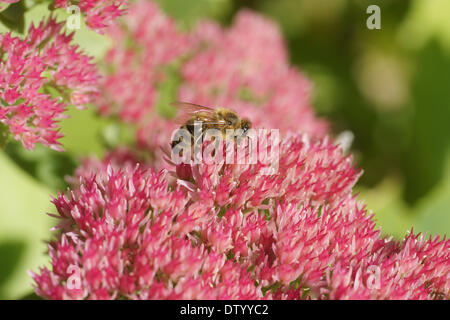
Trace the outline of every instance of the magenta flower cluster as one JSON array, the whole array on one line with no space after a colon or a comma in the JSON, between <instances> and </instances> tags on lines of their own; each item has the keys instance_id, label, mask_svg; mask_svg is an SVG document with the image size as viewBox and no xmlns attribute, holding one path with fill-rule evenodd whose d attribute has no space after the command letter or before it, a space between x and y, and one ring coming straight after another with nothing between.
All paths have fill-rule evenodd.
<instances>
[{"instance_id":1,"label":"magenta flower cluster","mask_svg":"<svg viewBox=\"0 0 450 320\"><path fill-rule=\"evenodd\" d=\"M65 0L54 0L54 6L57 8L68 8L73 5L76 5L84 15L87 26L98 32L103 33L105 28L112 24L113 21L124 14L129 4L129 0L85 0L81 1Z\"/></svg>"},{"instance_id":2,"label":"magenta flower cluster","mask_svg":"<svg viewBox=\"0 0 450 320\"><path fill-rule=\"evenodd\" d=\"M59 221L53 238L48 244L50 265L32 273L36 293L46 299L450 299L450 240L410 233L401 242L384 237L375 226L374 216L353 194L353 187L362 173L353 166L353 159L328 138L328 124L315 116L310 105L311 82L289 64L284 42L277 26L267 19L248 10L241 11L228 29L206 20L190 31L183 31L152 2L138 0L116 24L111 22L125 11L126 1L92 1L78 2L89 26L112 37L114 43L104 59L105 75L101 80L90 59L70 43L72 39L53 18L31 27L24 39L7 34L0 35L0 120L27 149L38 143L60 150L57 121L69 103L79 107L93 101L102 116L117 115L119 119L137 128L137 146L111 150L103 160L86 159L69 180L71 187L53 199ZM273 128L281 131L278 170L269 175L265 174L268 164L186 164L181 171L163 162L159 147L168 144L175 125L161 115L160 105L172 89L173 99L215 106L229 106L252 121L254 128ZM73 1L55 1L56 8L70 5Z\"/></svg>"},{"instance_id":3,"label":"magenta flower cluster","mask_svg":"<svg viewBox=\"0 0 450 320\"><path fill-rule=\"evenodd\" d=\"M105 75L101 88L102 93L96 102L100 109L101 113L105 115L116 114L124 121L136 124L147 123L153 116L158 98L158 88L166 78L165 69L172 63L193 48L193 44L189 36L178 32L175 22L163 14L154 3L147 1L138 1L138 3L130 8L122 23L114 25L107 30L114 42L114 46L108 51L105 58L109 72Z\"/></svg>"},{"instance_id":4,"label":"magenta flower cluster","mask_svg":"<svg viewBox=\"0 0 450 320\"><path fill-rule=\"evenodd\" d=\"M10 33L0 34L0 120L9 130L16 140L21 141L25 148L32 149L37 142L57 150L62 149L58 139L62 137L58 129L58 120L64 117L63 113L69 104L80 107L91 101L92 97L97 93L97 85L99 77L97 70L90 57L80 52L77 46L71 44L72 36L63 31L63 23L58 23L51 17L37 26L31 25L25 39L15 36Z\"/></svg>"},{"instance_id":5,"label":"magenta flower cluster","mask_svg":"<svg viewBox=\"0 0 450 320\"><path fill-rule=\"evenodd\" d=\"M71 15L75 12L69 9L73 6L76 6L80 12L84 14L86 25L90 28L100 33L103 33L105 29L112 24L114 20L126 13L126 11L129 5L129 0L85 0L81 1L77 0L54 0L53 3L54 8L62 8L70 11ZM11 3L15 3L21 0L3 0L0 2Z\"/></svg>"},{"instance_id":6,"label":"magenta flower cluster","mask_svg":"<svg viewBox=\"0 0 450 320\"><path fill-rule=\"evenodd\" d=\"M371 214L352 195L352 188L361 173L353 168L351 157L343 155L339 146L332 145L327 139L312 142L307 135L291 134L281 142L279 171L273 175L261 176L265 164L243 165L193 165L191 181L175 179L165 170L158 173L150 169L133 168L131 157L122 157L123 163L107 161L97 175L81 170L78 184L65 194L61 194L53 201L58 211L60 234L49 245L51 268L42 268L38 274L33 274L37 293L42 297L54 299L120 299L421 299L449 298L450 241L411 235L399 242L381 237Z\"/></svg>"},{"instance_id":7,"label":"magenta flower cluster","mask_svg":"<svg viewBox=\"0 0 450 320\"><path fill-rule=\"evenodd\" d=\"M305 76L289 64L285 45L278 27L271 21L257 14L247 10L241 11L230 28L225 29L212 22L202 22L192 31L179 31L174 21L166 15L151 1L138 1L129 10L122 23L115 25L108 29L108 33L114 41L114 45L106 55L106 71L97 103L103 115L118 115L122 120L137 126L139 144L145 148L153 150L160 140L166 141L175 127L164 118L158 115L158 105L166 91L162 87L172 86L174 91L172 100L189 101L209 106L228 106L234 108L242 116L251 119L255 127L277 128L284 132L292 130L304 132L316 137L323 137L328 131L328 124L324 121L316 118L310 105L311 84ZM180 78L174 84L166 84L174 78Z\"/></svg>"}]
</instances>

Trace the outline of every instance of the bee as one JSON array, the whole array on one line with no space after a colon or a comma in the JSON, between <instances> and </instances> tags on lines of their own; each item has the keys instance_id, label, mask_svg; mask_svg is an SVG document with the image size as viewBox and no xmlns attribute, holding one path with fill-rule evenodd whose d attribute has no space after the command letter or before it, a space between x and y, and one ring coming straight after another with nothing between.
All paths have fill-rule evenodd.
<instances>
[{"instance_id":1,"label":"bee","mask_svg":"<svg viewBox=\"0 0 450 320\"><path fill-rule=\"evenodd\" d=\"M192 146L194 143L194 136L195 122L201 122L201 137L207 129L216 129L222 132L224 139L226 138L226 131L229 129L242 130L242 137L246 135L251 126L250 120L241 117L234 111L230 109L221 107L213 108L185 102L175 102L171 104L177 108L179 113L174 120L177 123L181 125L179 129L185 129L190 133ZM172 149L177 145L182 142L182 136L177 140L172 141L171 145Z\"/></svg>"}]
</instances>

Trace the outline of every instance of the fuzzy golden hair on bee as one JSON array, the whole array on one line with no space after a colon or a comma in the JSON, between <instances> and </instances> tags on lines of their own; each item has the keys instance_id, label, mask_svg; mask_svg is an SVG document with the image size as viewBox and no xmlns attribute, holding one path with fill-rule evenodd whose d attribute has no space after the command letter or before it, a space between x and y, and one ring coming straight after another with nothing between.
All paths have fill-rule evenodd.
<instances>
[{"instance_id":1,"label":"fuzzy golden hair on bee","mask_svg":"<svg viewBox=\"0 0 450 320\"><path fill-rule=\"evenodd\" d=\"M227 130L242 130L242 135L245 135L251 127L251 122L247 119L242 118L233 110L221 107L213 108L195 104L184 102L176 102L171 104L178 109L177 117L174 119L175 123L179 124L181 129L187 130L191 136L191 144L195 143L194 138L195 123L197 122L201 124L201 136L207 129L217 129L222 133L225 140ZM179 140L172 141L172 148L183 140L181 136Z\"/></svg>"}]
</instances>

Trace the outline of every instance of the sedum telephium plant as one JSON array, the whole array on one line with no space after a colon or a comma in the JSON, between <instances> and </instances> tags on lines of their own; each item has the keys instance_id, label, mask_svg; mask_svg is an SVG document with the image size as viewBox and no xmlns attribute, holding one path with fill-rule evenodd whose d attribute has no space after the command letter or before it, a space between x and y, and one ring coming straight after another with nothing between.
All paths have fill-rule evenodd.
<instances>
[{"instance_id":1,"label":"sedum telephium plant","mask_svg":"<svg viewBox=\"0 0 450 320\"><path fill-rule=\"evenodd\" d=\"M15 36L11 33L0 34L0 147L4 146L10 134L17 140L21 142L26 149L34 149L36 142L59 151L63 150L59 140L63 135L59 132L58 121L65 117L63 113L69 105L81 107L91 102L98 91L99 74L91 58L83 53L77 46L71 43L74 34L67 34L64 30L65 22L57 22L55 17L51 16L36 26L32 24L23 37ZM62 9L66 10L75 5L83 15L88 27L101 33L118 17L124 14L129 3L125 0L96 0L82 1L54 0L52 9ZM3 2L11 4L18 2L18 0L8 0Z\"/></svg>"},{"instance_id":2,"label":"sedum telephium plant","mask_svg":"<svg viewBox=\"0 0 450 320\"><path fill-rule=\"evenodd\" d=\"M409 233L401 242L384 237L376 227L373 216L353 194L353 187L362 173L354 167L352 157L327 138L327 124L316 118L309 105L310 82L288 64L283 41L276 26L265 18L249 11L242 11L228 30L206 21L192 31L183 32L151 2L138 1L120 23L106 30L116 40L105 59L107 70L95 101L102 115L116 115L123 121L136 126L138 147L112 150L101 160L87 158L69 180L71 188L53 199L59 221L54 239L49 242L50 265L32 273L36 294L49 299L450 299L450 240ZM183 172L164 162L157 148L168 144L175 125L161 116L157 106L165 99L167 84L175 77L175 98L204 104L231 106L241 115L249 117L255 128L275 128L281 131L278 171L262 175L269 166L261 162L254 164L205 163L185 165Z\"/></svg>"},{"instance_id":3,"label":"sedum telephium plant","mask_svg":"<svg viewBox=\"0 0 450 320\"><path fill-rule=\"evenodd\" d=\"M190 182L173 176L166 169L159 172L133 164L133 159L124 156L122 162L106 161L94 176L88 169L78 171L78 181L71 190L53 200L58 212L60 234L49 245L51 268L43 268L33 276L37 293L44 298L57 299L366 299L422 299L449 298L450 241L426 238L410 234L399 242L381 237L373 218L352 194L352 188L361 173L353 168L351 157L343 155L340 147L332 144L326 139L314 142L306 135L290 134L281 141L278 173L270 175L260 175L267 165L260 163L250 165L226 164L192 164Z\"/></svg>"},{"instance_id":4,"label":"sedum telephium plant","mask_svg":"<svg viewBox=\"0 0 450 320\"><path fill-rule=\"evenodd\" d=\"M328 123L315 117L310 104L311 83L303 74L289 65L285 45L278 27L271 21L248 10L240 11L230 29L225 29L212 22L202 22L191 31L180 31L173 20L167 16L152 1L139 1L129 9L125 19L106 30L115 43L106 55L104 68L105 72L96 104L103 115L114 115L138 129L138 146L156 153L155 159L161 158L158 148L162 141L166 142L175 127L161 110L174 100L192 102L209 106L227 106L235 109L241 116L250 118L255 127L277 128L283 133L291 130L304 132L316 137L323 137L328 131Z\"/></svg>"},{"instance_id":5,"label":"sedum telephium plant","mask_svg":"<svg viewBox=\"0 0 450 320\"><path fill-rule=\"evenodd\" d=\"M118 17L124 14L129 4L129 0L85 0L81 1L77 0L54 0L54 8L62 8L66 9L72 6L77 6L82 14L83 13L85 17L86 25L90 28L100 33L103 33L105 28L112 24L113 21Z\"/></svg>"},{"instance_id":6,"label":"sedum telephium plant","mask_svg":"<svg viewBox=\"0 0 450 320\"><path fill-rule=\"evenodd\" d=\"M0 34L0 121L17 141L21 141L25 148L32 149L37 142L59 151L63 150L58 140L63 137L58 128L58 120L65 117L63 113L69 104L80 107L88 103L97 92L98 72L90 57L82 53L76 45L71 44L73 34L66 34L63 29L64 23L57 23L54 17L50 17L36 26L31 25L24 39L18 36L14 36L10 33Z\"/></svg>"},{"instance_id":7,"label":"sedum telephium plant","mask_svg":"<svg viewBox=\"0 0 450 320\"><path fill-rule=\"evenodd\" d=\"M55 0L51 0L52 4L52 7L57 9L61 8L72 14L76 14L83 13L86 24L89 28L103 34L105 28L112 24L115 19L125 14L130 2L129 0ZM1 2L8 3L15 3L22 0L0 0L0 9L2 9Z\"/></svg>"}]
</instances>

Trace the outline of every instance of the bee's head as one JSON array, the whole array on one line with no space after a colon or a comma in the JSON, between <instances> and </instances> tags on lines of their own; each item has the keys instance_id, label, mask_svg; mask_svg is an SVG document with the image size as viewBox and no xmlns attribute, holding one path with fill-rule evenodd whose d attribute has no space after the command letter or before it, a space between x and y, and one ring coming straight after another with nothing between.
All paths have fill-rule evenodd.
<instances>
[{"instance_id":1,"label":"bee's head","mask_svg":"<svg viewBox=\"0 0 450 320\"><path fill-rule=\"evenodd\" d=\"M249 120L245 118L241 120L241 128L243 131L245 135L250 128L251 128L251 124L250 120Z\"/></svg>"}]
</instances>

